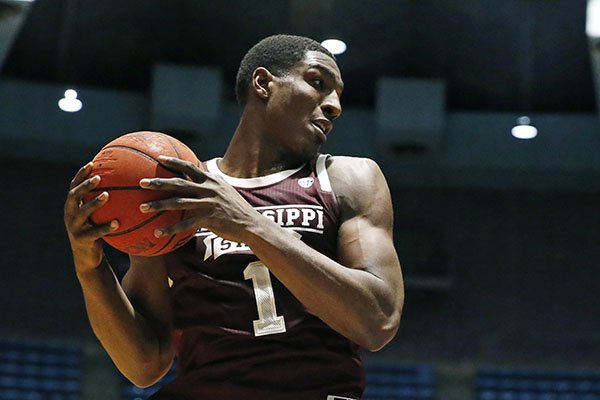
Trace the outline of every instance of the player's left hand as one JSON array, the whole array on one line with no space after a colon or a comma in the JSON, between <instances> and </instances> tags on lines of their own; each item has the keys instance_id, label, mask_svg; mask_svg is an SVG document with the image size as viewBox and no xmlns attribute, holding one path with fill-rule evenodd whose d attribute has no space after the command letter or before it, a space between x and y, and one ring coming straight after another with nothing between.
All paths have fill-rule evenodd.
<instances>
[{"instance_id":1,"label":"player's left hand","mask_svg":"<svg viewBox=\"0 0 600 400\"><path fill-rule=\"evenodd\" d=\"M258 218L262 218L238 192L220 176L207 172L190 162L172 157L160 156L159 160L167 168L178 171L186 175L190 179L180 178L153 178L143 179L139 182L141 187L148 190L161 190L173 193L173 197L140 204L141 212L156 212L164 210L191 210L191 216L176 224L155 231L155 236L168 235L192 228L205 228L227 240L242 242L244 233L248 227L253 226Z\"/></svg>"}]
</instances>

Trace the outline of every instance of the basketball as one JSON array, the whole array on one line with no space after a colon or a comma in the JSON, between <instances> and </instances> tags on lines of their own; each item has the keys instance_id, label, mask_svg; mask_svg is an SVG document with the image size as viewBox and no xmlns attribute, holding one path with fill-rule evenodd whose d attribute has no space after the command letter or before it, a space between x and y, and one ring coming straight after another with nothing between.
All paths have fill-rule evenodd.
<instances>
[{"instance_id":1,"label":"basketball","mask_svg":"<svg viewBox=\"0 0 600 400\"><path fill-rule=\"evenodd\" d=\"M93 159L92 175L98 175L102 178L99 184L83 201L88 201L105 191L109 193L108 201L91 215L91 222L98 225L108 223L115 219L119 221L119 228L102 238L111 246L125 253L138 256L157 256L174 250L187 242L196 233L194 229L168 236L154 237L154 231L176 223L185 219L190 211L173 210L150 213L142 213L139 209L140 203L168 198L174 196L166 191L142 189L138 182L143 178L162 178L183 177L180 173L168 169L159 163L158 156L163 155L187 160L201 168L201 164L192 150L180 141L164 133L147 131L141 131L122 135L104 146Z\"/></svg>"}]
</instances>

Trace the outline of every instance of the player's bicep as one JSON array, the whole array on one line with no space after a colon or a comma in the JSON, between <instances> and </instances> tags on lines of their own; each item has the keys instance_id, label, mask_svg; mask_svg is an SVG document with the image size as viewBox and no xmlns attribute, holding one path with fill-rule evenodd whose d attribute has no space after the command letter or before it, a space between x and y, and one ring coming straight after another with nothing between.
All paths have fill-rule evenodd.
<instances>
[{"instance_id":1,"label":"player's bicep","mask_svg":"<svg viewBox=\"0 0 600 400\"><path fill-rule=\"evenodd\" d=\"M348 267L367 271L386 282L390 291L401 290L402 282L400 267L393 240L393 212L390 192L383 174L375 162L367 159L344 159L346 165L334 172L334 180L337 185L337 194L342 221L340 227L338 239L338 261Z\"/></svg>"},{"instance_id":2,"label":"player's bicep","mask_svg":"<svg viewBox=\"0 0 600 400\"><path fill-rule=\"evenodd\" d=\"M357 216L343 222L340 228L338 238L338 261L343 265L352 268L365 270L370 272L376 276L382 278L386 270L397 270L399 266L398 260L394 246L392 237L389 230L380 226L373 225L369 220L362 216Z\"/></svg>"},{"instance_id":3,"label":"player's bicep","mask_svg":"<svg viewBox=\"0 0 600 400\"><path fill-rule=\"evenodd\" d=\"M403 284L401 271L391 232L387 226L375 223L365 215L358 215L344 221L340 227L338 241L338 262L347 267L365 271L376 279L366 279L362 282L366 284L376 293L386 299L384 303L387 303L390 310L400 308L403 301Z\"/></svg>"}]
</instances>

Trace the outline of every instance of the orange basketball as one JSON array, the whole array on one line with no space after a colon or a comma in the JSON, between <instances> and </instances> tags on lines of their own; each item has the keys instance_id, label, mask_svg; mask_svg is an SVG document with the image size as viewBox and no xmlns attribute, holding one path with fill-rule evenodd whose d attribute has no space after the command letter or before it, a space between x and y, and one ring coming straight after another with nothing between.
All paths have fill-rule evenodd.
<instances>
[{"instance_id":1,"label":"orange basketball","mask_svg":"<svg viewBox=\"0 0 600 400\"><path fill-rule=\"evenodd\" d=\"M191 149L177 139L160 132L140 131L123 135L104 146L94 158L91 176L99 175L101 180L98 186L84 199L88 201L104 191L109 193L108 201L91 215L91 221L95 224L105 224L115 219L119 221L119 229L103 237L106 242L120 251L137 256L154 256L167 253L186 243L196 233L194 229L168 236L154 237L154 231L176 223L186 218L189 211L163 211L151 213L142 213L139 209L140 203L172 197L169 192L144 189L139 186L140 179L157 177L161 178L182 177L180 173L167 169L158 162L158 155L174 157L189 161L201 168L201 164Z\"/></svg>"}]
</instances>

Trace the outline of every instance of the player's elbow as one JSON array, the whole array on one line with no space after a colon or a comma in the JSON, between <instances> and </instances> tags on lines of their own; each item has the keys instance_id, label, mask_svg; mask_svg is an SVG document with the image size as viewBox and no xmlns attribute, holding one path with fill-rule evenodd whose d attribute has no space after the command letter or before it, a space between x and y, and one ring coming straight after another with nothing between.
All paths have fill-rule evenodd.
<instances>
[{"instance_id":1,"label":"player's elbow","mask_svg":"<svg viewBox=\"0 0 600 400\"><path fill-rule=\"evenodd\" d=\"M389 343L394 338L398 331L400 323L404 302L404 297L403 293L399 296L390 296L391 301L381 304L378 313L371 314L371 320L368 324L371 328L366 341L364 348L372 352L379 351Z\"/></svg>"},{"instance_id":2,"label":"player's elbow","mask_svg":"<svg viewBox=\"0 0 600 400\"><path fill-rule=\"evenodd\" d=\"M381 323L374 325L378 328L370 330L369 334L365 337L364 344L361 346L369 351L374 352L381 350L384 347L394 338L398 330L400 321L400 312L396 312L379 322Z\"/></svg>"},{"instance_id":3,"label":"player's elbow","mask_svg":"<svg viewBox=\"0 0 600 400\"><path fill-rule=\"evenodd\" d=\"M145 388L153 385L166 375L172 365L174 358L172 354L167 352L151 358L147 358L143 360L139 359L136 363L123 368L119 368L121 371L128 379L132 383L136 386L141 388Z\"/></svg>"},{"instance_id":4,"label":"player's elbow","mask_svg":"<svg viewBox=\"0 0 600 400\"><path fill-rule=\"evenodd\" d=\"M127 374L126 375L130 382L136 386L140 388L146 388L151 386L160 381L160 379L166 375L170 368L170 364L166 365L160 366L155 366L145 365L138 368L134 371Z\"/></svg>"},{"instance_id":5,"label":"player's elbow","mask_svg":"<svg viewBox=\"0 0 600 400\"><path fill-rule=\"evenodd\" d=\"M132 384L139 388L145 388L149 387L153 385L161 379L159 378L154 377L147 375L149 374L144 374L143 376L139 375L140 376L129 376L128 378Z\"/></svg>"}]
</instances>

